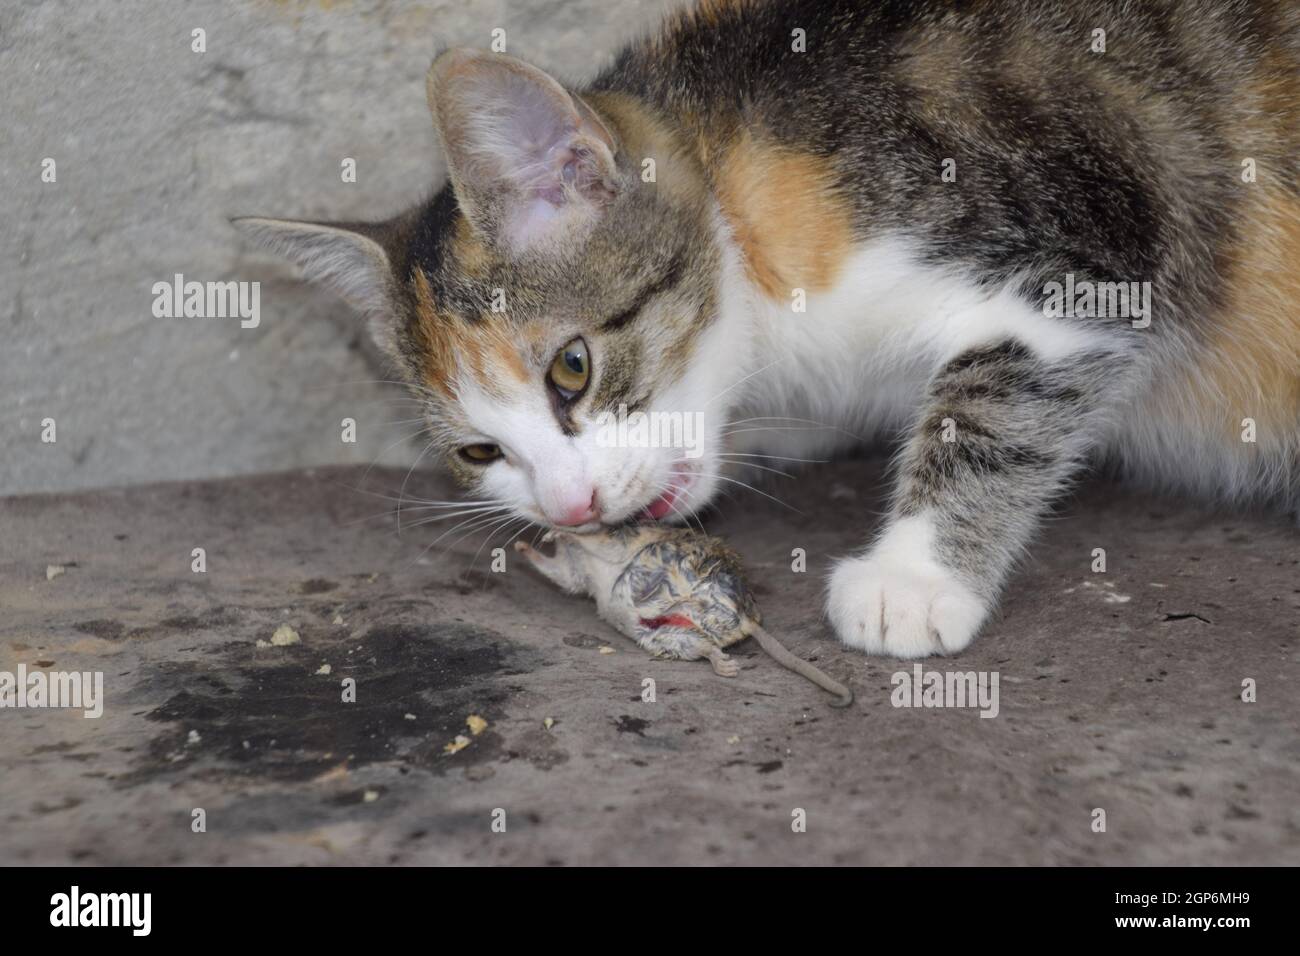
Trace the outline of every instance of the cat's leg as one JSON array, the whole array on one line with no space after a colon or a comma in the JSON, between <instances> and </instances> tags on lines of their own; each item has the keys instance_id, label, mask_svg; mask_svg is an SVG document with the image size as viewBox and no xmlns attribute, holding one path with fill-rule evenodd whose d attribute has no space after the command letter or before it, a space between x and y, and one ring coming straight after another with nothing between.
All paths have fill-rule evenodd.
<instances>
[{"instance_id":1,"label":"cat's leg","mask_svg":"<svg viewBox=\"0 0 1300 956\"><path fill-rule=\"evenodd\" d=\"M827 612L842 641L870 653L910 658L959 651L970 643L986 619L1013 564L1053 498L1060 493L1094 446L1104 413L1123 392L1127 360L1115 350L1083 351L1046 361L1016 340L966 351L947 363L932 381L919 423L901 456L891 511L880 538L863 554L840 562L831 576Z\"/></svg>"}]
</instances>

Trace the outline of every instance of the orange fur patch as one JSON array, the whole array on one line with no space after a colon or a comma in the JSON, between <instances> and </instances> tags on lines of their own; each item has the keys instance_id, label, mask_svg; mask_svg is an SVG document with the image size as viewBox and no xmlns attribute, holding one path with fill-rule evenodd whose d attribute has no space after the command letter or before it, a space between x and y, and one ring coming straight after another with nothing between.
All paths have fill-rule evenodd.
<instances>
[{"instance_id":1,"label":"orange fur patch","mask_svg":"<svg viewBox=\"0 0 1300 956\"><path fill-rule=\"evenodd\" d=\"M742 12L751 0L699 0L694 7L686 11L687 16L711 26L716 26L726 14L733 12Z\"/></svg>"},{"instance_id":2,"label":"orange fur patch","mask_svg":"<svg viewBox=\"0 0 1300 956\"><path fill-rule=\"evenodd\" d=\"M1300 425L1300 199L1262 182L1245 188L1257 190L1257 198L1246 204L1243 233L1228 257L1226 304L1201 369L1211 385L1203 400L1214 405L1230 431L1238 431L1242 417L1254 418L1261 429L1260 442L1270 429L1283 429L1292 442Z\"/></svg>"},{"instance_id":3,"label":"orange fur patch","mask_svg":"<svg viewBox=\"0 0 1300 956\"><path fill-rule=\"evenodd\" d=\"M487 273L491 265L492 257L488 247L476 233L467 218L462 215L457 218L453 232L452 251L461 270L471 276L481 276Z\"/></svg>"},{"instance_id":4,"label":"orange fur patch","mask_svg":"<svg viewBox=\"0 0 1300 956\"><path fill-rule=\"evenodd\" d=\"M751 280L772 300L788 301L796 287L811 293L831 288L852 248L852 226L848 205L837 189L835 173L825 159L760 141L745 132L725 151L716 174L716 194L745 259Z\"/></svg>"},{"instance_id":5,"label":"orange fur patch","mask_svg":"<svg viewBox=\"0 0 1300 956\"><path fill-rule=\"evenodd\" d=\"M1294 151L1300 147L1300 66L1292 55L1275 48L1265 57L1240 92L1239 122L1235 133L1241 157L1252 157L1257 163L1256 182L1239 185L1244 194L1238 237L1225 256L1226 297L1216 325L1217 332L1200 364L1206 388L1198 398L1203 417L1213 415L1233 434L1239 431L1243 417L1256 420L1261 445L1275 438L1293 444L1300 440L1300 201L1288 179L1293 175Z\"/></svg>"},{"instance_id":6,"label":"orange fur patch","mask_svg":"<svg viewBox=\"0 0 1300 956\"><path fill-rule=\"evenodd\" d=\"M1264 143L1271 143L1281 155L1293 157L1300 148L1300 59L1275 46L1264 58L1249 88L1259 108L1248 113L1251 121L1247 124Z\"/></svg>"},{"instance_id":7,"label":"orange fur patch","mask_svg":"<svg viewBox=\"0 0 1300 956\"><path fill-rule=\"evenodd\" d=\"M428 385L447 397L454 397L459 376L468 373L485 392L499 398L505 395L505 378L526 384L532 378L515 338L501 322L485 318L470 322L438 313L427 277L417 269L413 280L419 332L424 344L424 377Z\"/></svg>"}]
</instances>

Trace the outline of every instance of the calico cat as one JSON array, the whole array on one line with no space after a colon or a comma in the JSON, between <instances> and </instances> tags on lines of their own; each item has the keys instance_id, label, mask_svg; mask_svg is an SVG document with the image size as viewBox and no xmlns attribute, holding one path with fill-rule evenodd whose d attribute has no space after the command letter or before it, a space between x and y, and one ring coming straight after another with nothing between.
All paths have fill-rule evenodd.
<instances>
[{"instance_id":1,"label":"calico cat","mask_svg":"<svg viewBox=\"0 0 1300 956\"><path fill-rule=\"evenodd\" d=\"M1041 516L1087 463L1113 461L1135 477L1232 501L1300 505L1300 4L1274 0L701 0L622 52L593 82L575 89L508 55L457 49L439 55L428 73L427 97L449 166L449 181L427 202L387 222L328 224L245 218L238 224L353 301L427 410L434 440L465 487L543 525L581 531L638 517L680 521L709 504L740 463L818 457L854 443L853 434L902 435L890 513L869 548L837 564L828 583L828 618L844 643L871 653L908 657L960 651L977 635ZM705 437L698 459L664 447L606 447L596 423L616 411L700 413Z\"/></svg>"}]
</instances>

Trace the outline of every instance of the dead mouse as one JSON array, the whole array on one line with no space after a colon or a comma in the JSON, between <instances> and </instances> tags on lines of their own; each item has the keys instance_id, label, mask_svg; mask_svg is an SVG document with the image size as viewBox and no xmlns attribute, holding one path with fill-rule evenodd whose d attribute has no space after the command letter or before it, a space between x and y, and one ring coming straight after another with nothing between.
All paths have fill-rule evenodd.
<instances>
[{"instance_id":1,"label":"dead mouse","mask_svg":"<svg viewBox=\"0 0 1300 956\"><path fill-rule=\"evenodd\" d=\"M556 555L550 558L521 540L514 545L542 574L569 593L595 597L601 617L657 657L686 660L708 658L717 675L735 677L740 667L722 649L751 636L778 662L840 698L833 706L846 706L853 702L851 691L809 663L797 657L760 626L761 615L743 576L739 558L720 539L685 529L653 525L630 525L593 534L548 533L546 540L555 541Z\"/></svg>"}]
</instances>

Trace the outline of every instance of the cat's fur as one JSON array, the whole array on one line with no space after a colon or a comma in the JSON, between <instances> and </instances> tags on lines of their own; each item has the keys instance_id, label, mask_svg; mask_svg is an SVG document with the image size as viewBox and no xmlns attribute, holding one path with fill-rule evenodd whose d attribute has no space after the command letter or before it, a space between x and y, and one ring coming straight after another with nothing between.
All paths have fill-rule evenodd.
<instances>
[{"instance_id":1,"label":"cat's fur","mask_svg":"<svg viewBox=\"0 0 1300 956\"><path fill-rule=\"evenodd\" d=\"M663 499L679 516L702 508L751 454L804 458L841 449L857 434L904 430L891 514L872 546L838 565L829 584L828 615L843 641L868 651L907 657L962 649L975 635L1043 513L1086 461L1108 458L1146 479L1236 501L1300 505L1300 7L1285 0L1014 0L964 3L941 0L703 0L624 52L588 86L570 92L541 71L504 55L455 50L431 67L427 94L447 155L451 180L426 204L385 224L327 226L260 219L241 222L364 308L381 344L427 403L435 438L462 482L542 523L627 520ZM658 448L602 448L595 416L620 407L705 413L704 457ZM1151 282L1150 326L1122 318L1058 318L1044 314L1044 287L1073 280ZM568 403L546 383L555 352L582 335L593 360L587 391ZM497 443L506 457L476 465L454 451L470 443ZM1105 30L1105 52L1092 52L1097 29ZM944 181L945 159L955 160L956 181ZM1251 418L1257 441L1241 440Z\"/></svg>"}]
</instances>

